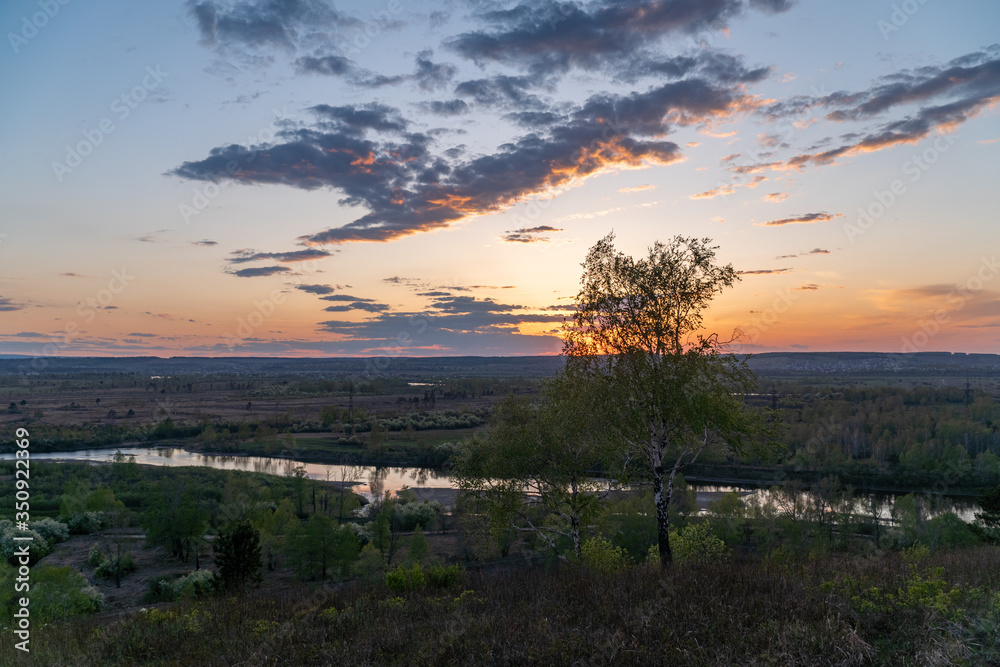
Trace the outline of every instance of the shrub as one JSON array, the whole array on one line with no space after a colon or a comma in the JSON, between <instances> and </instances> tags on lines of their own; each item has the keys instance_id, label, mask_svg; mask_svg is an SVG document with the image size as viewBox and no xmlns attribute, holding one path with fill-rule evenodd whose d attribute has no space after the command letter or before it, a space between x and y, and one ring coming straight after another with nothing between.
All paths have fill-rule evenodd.
<instances>
[{"instance_id":1,"label":"shrub","mask_svg":"<svg viewBox=\"0 0 1000 667\"><path fill-rule=\"evenodd\" d=\"M415 563L421 563L428 557L428 544L422 530L418 526L409 542L407 557L410 562Z\"/></svg>"},{"instance_id":2,"label":"shrub","mask_svg":"<svg viewBox=\"0 0 1000 667\"><path fill-rule=\"evenodd\" d=\"M32 570L31 578L30 607L31 618L36 622L43 623L71 616L99 612L103 605L104 596L88 583L85 577L71 567L55 567L42 565ZM13 577L15 571L11 568L0 575L0 585L13 591ZM3 610L5 620L10 620L12 611L8 604L7 608ZM10 576L11 581L2 581Z\"/></svg>"},{"instance_id":3,"label":"shrub","mask_svg":"<svg viewBox=\"0 0 1000 667\"><path fill-rule=\"evenodd\" d=\"M426 577L428 584L431 588L445 589L453 587L460 584L464 584L465 578L465 570L459 565L446 566L442 564L436 564L427 568L426 573Z\"/></svg>"},{"instance_id":4,"label":"shrub","mask_svg":"<svg viewBox=\"0 0 1000 667\"><path fill-rule=\"evenodd\" d=\"M104 526L104 515L102 512L90 511L85 512L75 512L71 514L67 520L67 524L70 534L90 534L100 531Z\"/></svg>"},{"instance_id":5,"label":"shrub","mask_svg":"<svg viewBox=\"0 0 1000 667\"><path fill-rule=\"evenodd\" d=\"M52 551L47 540L34 530L16 530L11 520L1 520L0 525L0 560L14 564L16 552L25 542L13 539L17 537L30 536L32 540L29 552L30 566Z\"/></svg>"},{"instance_id":6,"label":"shrub","mask_svg":"<svg viewBox=\"0 0 1000 667\"><path fill-rule=\"evenodd\" d=\"M620 547L613 546L605 537L596 537L588 540L582 545L581 554L583 564L589 568L603 574L611 574L622 570L626 564L626 556L624 550Z\"/></svg>"},{"instance_id":7,"label":"shrub","mask_svg":"<svg viewBox=\"0 0 1000 667\"><path fill-rule=\"evenodd\" d=\"M68 540L70 532L67 524L59 522L50 518L45 518L31 523L30 528L42 536L47 541L50 546Z\"/></svg>"},{"instance_id":8,"label":"shrub","mask_svg":"<svg viewBox=\"0 0 1000 667\"><path fill-rule=\"evenodd\" d=\"M94 544L89 553L87 562L90 567L99 567L104 562L105 558L104 552L100 548L98 544Z\"/></svg>"},{"instance_id":9,"label":"shrub","mask_svg":"<svg viewBox=\"0 0 1000 667\"><path fill-rule=\"evenodd\" d=\"M404 531L413 530L418 527L425 529L432 526L439 512L444 509L439 501L424 501L422 502L396 502L395 507L395 516L397 528Z\"/></svg>"},{"instance_id":10,"label":"shrub","mask_svg":"<svg viewBox=\"0 0 1000 667\"><path fill-rule=\"evenodd\" d=\"M970 526L954 513L946 513L927 521L925 529L927 543L934 548L961 548L971 546L979 541L975 533L971 530Z\"/></svg>"},{"instance_id":11,"label":"shrub","mask_svg":"<svg viewBox=\"0 0 1000 667\"><path fill-rule=\"evenodd\" d=\"M427 584L427 578L420 564L415 564L410 567L400 566L386 573L385 580L387 587L394 593L400 593L408 591L415 591L424 588Z\"/></svg>"},{"instance_id":12,"label":"shrub","mask_svg":"<svg viewBox=\"0 0 1000 667\"><path fill-rule=\"evenodd\" d=\"M174 600L174 583L166 579L151 579L148 584L147 591L143 597L143 603L170 602Z\"/></svg>"},{"instance_id":13,"label":"shrub","mask_svg":"<svg viewBox=\"0 0 1000 667\"><path fill-rule=\"evenodd\" d=\"M669 535L672 556L676 562L716 562L721 560L727 555L728 550L724 542L713 534L707 524L692 524L679 531L671 528ZM647 555L647 564L659 564L659 545L653 545Z\"/></svg>"},{"instance_id":14,"label":"shrub","mask_svg":"<svg viewBox=\"0 0 1000 667\"><path fill-rule=\"evenodd\" d=\"M95 576L108 579L115 579L115 561L108 559L102 562L95 570ZM131 554L127 552L121 556L118 566L120 575L124 576L137 570L137 566Z\"/></svg>"},{"instance_id":15,"label":"shrub","mask_svg":"<svg viewBox=\"0 0 1000 667\"><path fill-rule=\"evenodd\" d=\"M173 584L173 599L196 599L210 595L218 587L218 578L214 572L207 570L198 570L176 580Z\"/></svg>"}]
</instances>

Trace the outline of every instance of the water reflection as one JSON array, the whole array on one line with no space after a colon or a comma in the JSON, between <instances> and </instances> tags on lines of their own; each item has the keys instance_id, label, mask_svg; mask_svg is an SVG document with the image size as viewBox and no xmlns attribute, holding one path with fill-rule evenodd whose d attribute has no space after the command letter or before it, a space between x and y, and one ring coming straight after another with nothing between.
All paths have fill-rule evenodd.
<instances>
[{"instance_id":1,"label":"water reflection","mask_svg":"<svg viewBox=\"0 0 1000 667\"><path fill-rule=\"evenodd\" d=\"M213 455L166 447L162 448L123 448L126 454L135 456L137 463L164 466L202 466L225 470L243 470L276 475L290 475L295 468L301 466L308 478L352 484L355 491L371 500L388 492L392 494L404 487L450 489L456 488L448 472L435 469L312 463L299 460L258 456ZM770 505L780 512L792 515L803 514L813 501L813 495L803 486L780 489L689 483L696 492L699 509L705 511L711 502L730 492L739 494L746 505L764 508ZM969 523L980 508L972 500L929 494L922 500L924 516L929 519L947 512L953 512ZM60 460L94 462L110 462L117 449L104 448L70 452L32 453L32 458L38 460ZM893 503L898 494L875 494L875 510L882 519L890 521ZM872 515L872 494L857 493L852 502L853 511L859 514ZM0 460L14 460L14 453L0 454Z\"/></svg>"}]
</instances>

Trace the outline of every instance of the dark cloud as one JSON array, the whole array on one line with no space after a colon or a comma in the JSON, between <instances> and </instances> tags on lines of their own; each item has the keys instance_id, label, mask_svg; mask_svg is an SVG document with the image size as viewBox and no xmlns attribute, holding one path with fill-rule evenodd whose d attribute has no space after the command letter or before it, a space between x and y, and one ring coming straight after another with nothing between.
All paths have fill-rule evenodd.
<instances>
[{"instance_id":1,"label":"dark cloud","mask_svg":"<svg viewBox=\"0 0 1000 667\"><path fill-rule=\"evenodd\" d=\"M209 247L218 245L218 242L210 240L202 240L198 241L192 241L192 245L196 246Z\"/></svg>"},{"instance_id":2,"label":"dark cloud","mask_svg":"<svg viewBox=\"0 0 1000 667\"><path fill-rule=\"evenodd\" d=\"M327 285L303 284L297 284L294 288L309 293L319 295L331 294L336 290L332 287Z\"/></svg>"},{"instance_id":3,"label":"dark cloud","mask_svg":"<svg viewBox=\"0 0 1000 667\"><path fill-rule=\"evenodd\" d=\"M541 234L553 232L560 232L565 230L545 225L544 225L531 228L524 228L507 231L500 237L506 242L531 243L548 243L550 238Z\"/></svg>"},{"instance_id":4,"label":"dark cloud","mask_svg":"<svg viewBox=\"0 0 1000 667\"><path fill-rule=\"evenodd\" d=\"M361 105L351 106L331 106L323 104L315 106L310 109L324 120L334 120L332 128L360 135L369 130L385 132L405 132L408 122L399 115L398 110L376 102Z\"/></svg>"},{"instance_id":5,"label":"dark cloud","mask_svg":"<svg viewBox=\"0 0 1000 667\"><path fill-rule=\"evenodd\" d=\"M357 25L358 21L338 12L332 3L321 0L253 0L216 2L210 0L200 2L194 1L189 3L190 10L196 20L204 44L224 47L293 49L307 35L327 28Z\"/></svg>"},{"instance_id":6,"label":"dark cloud","mask_svg":"<svg viewBox=\"0 0 1000 667\"><path fill-rule=\"evenodd\" d=\"M248 147L233 145L213 149L207 159L183 164L172 172L183 177L204 180L227 178L243 183L279 183L305 189L333 187L345 193L341 205L363 205L370 211L350 224L301 238L307 244L341 243L359 241L387 241L424 231L446 227L469 216L500 211L530 195L575 182L609 168L673 163L682 157L678 145L662 138L670 129L666 117L675 125L696 125L725 117L753 103L738 87L720 86L702 78L669 83L627 95L598 94L568 114L563 121L501 145L495 153L462 160L461 155L447 159L432 155L428 136L404 132L408 124L394 109L375 103L362 106L318 106L311 109L320 118L315 128L280 129L275 145ZM374 131L402 134L402 142L369 138ZM238 169L230 174L226 169L234 163Z\"/></svg>"},{"instance_id":7,"label":"dark cloud","mask_svg":"<svg viewBox=\"0 0 1000 667\"><path fill-rule=\"evenodd\" d=\"M550 111L523 111L506 114L504 118L522 127L536 129L552 125L564 119L564 116Z\"/></svg>"},{"instance_id":8,"label":"dark cloud","mask_svg":"<svg viewBox=\"0 0 1000 667\"><path fill-rule=\"evenodd\" d=\"M749 0L749 6L753 8L764 12L773 14L780 13L787 11L796 4L797 0Z\"/></svg>"},{"instance_id":9,"label":"dark cloud","mask_svg":"<svg viewBox=\"0 0 1000 667\"><path fill-rule=\"evenodd\" d=\"M762 223L762 226L781 226L791 224L810 224L828 221L837 217L840 217L844 214L829 214L822 211L817 213L812 213L775 220Z\"/></svg>"},{"instance_id":10,"label":"dark cloud","mask_svg":"<svg viewBox=\"0 0 1000 667\"><path fill-rule=\"evenodd\" d=\"M444 101L433 101L426 103L427 110L434 114L448 116L457 115L465 113L469 110L469 106L465 101L458 99Z\"/></svg>"},{"instance_id":11,"label":"dark cloud","mask_svg":"<svg viewBox=\"0 0 1000 667\"><path fill-rule=\"evenodd\" d=\"M483 13L481 17L492 24L492 29L469 31L450 40L445 44L464 57L481 64L494 61L525 65L537 72L565 71L572 67L596 69L635 55L669 33L693 34L706 29L720 29L745 8L741 0L661 0L653 2L604 0L582 6L573 2L521 4L511 9ZM773 0L752 3L753 7L771 12L786 10L790 3Z\"/></svg>"},{"instance_id":12,"label":"dark cloud","mask_svg":"<svg viewBox=\"0 0 1000 667\"><path fill-rule=\"evenodd\" d=\"M234 271L233 270L232 275L245 278L252 277L260 277L269 276L290 271L289 267L281 266L269 266L265 267L248 268Z\"/></svg>"},{"instance_id":13,"label":"dark cloud","mask_svg":"<svg viewBox=\"0 0 1000 667\"><path fill-rule=\"evenodd\" d=\"M793 258L804 256L822 254L830 254L829 250L819 248L815 248L812 250L807 252L785 255L777 256L776 259L780 259Z\"/></svg>"},{"instance_id":14,"label":"dark cloud","mask_svg":"<svg viewBox=\"0 0 1000 667\"><path fill-rule=\"evenodd\" d=\"M339 302L363 302L374 303L373 299L362 298L344 294L340 294L321 297L321 300Z\"/></svg>"},{"instance_id":15,"label":"dark cloud","mask_svg":"<svg viewBox=\"0 0 1000 667\"><path fill-rule=\"evenodd\" d=\"M763 275L780 274L790 272L794 269L788 268L782 268L780 269L770 269L754 270L742 271L736 272L740 275Z\"/></svg>"},{"instance_id":16,"label":"dark cloud","mask_svg":"<svg viewBox=\"0 0 1000 667\"><path fill-rule=\"evenodd\" d=\"M315 248L308 248L303 250L284 252L256 252L248 250L240 250L234 251L228 261L233 264L245 263L249 262L266 260L271 261L277 261L283 263L289 263L319 259L331 256L330 252Z\"/></svg>"},{"instance_id":17,"label":"dark cloud","mask_svg":"<svg viewBox=\"0 0 1000 667\"><path fill-rule=\"evenodd\" d=\"M516 335L516 327L521 324L530 323L563 322L564 315L556 314L523 312L529 309L519 305L499 303L491 299L480 299L464 296L436 297L428 310L422 313L400 313L384 312L375 318L359 322L330 321L321 323L323 330L334 333L347 335L356 340L386 341L399 339L401 334L439 344L443 339L452 342L456 340L452 335L461 334L501 334Z\"/></svg>"},{"instance_id":18,"label":"dark cloud","mask_svg":"<svg viewBox=\"0 0 1000 667\"><path fill-rule=\"evenodd\" d=\"M912 70L905 70L877 80L870 89L857 92L839 92L819 97L799 97L769 106L762 112L769 118L794 116L817 107L829 108L826 119L838 122L873 120L898 108L918 104L925 105L900 118L884 121L872 128L841 135L841 145L825 151L812 152L825 141L790 159L733 168L738 174L766 169L783 170L801 170L809 165L818 166L834 164L838 159L862 153L877 151L902 144L915 144L934 133L947 133L1000 101L1000 44L957 58L942 66L927 66Z\"/></svg>"},{"instance_id":19,"label":"dark cloud","mask_svg":"<svg viewBox=\"0 0 1000 667\"><path fill-rule=\"evenodd\" d=\"M539 81L535 78L524 76L496 75L491 77L465 81L458 84L455 89L455 94L469 98L477 104L485 106L496 106L503 105L512 106L520 109L533 108L546 108L544 103L537 95L527 92L539 86Z\"/></svg>"},{"instance_id":20,"label":"dark cloud","mask_svg":"<svg viewBox=\"0 0 1000 667\"><path fill-rule=\"evenodd\" d=\"M0 311L14 311L23 309L23 305L15 302L9 298L4 297L0 296Z\"/></svg>"},{"instance_id":21,"label":"dark cloud","mask_svg":"<svg viewBox=\"0 0 1000 667\"><path fill-rule=\"evenodd\" d=\"M157 334L147 333L135 332L131 332L133 333L126 334L131 337L146 338L152 338L157 337Z\"/></svg>"},{"instance_id":22,"label":"dark cloud","mask_svg":"<svg viewBox=\"0 0 1000 667\"><path fill-rule=\"evenodd\" d=\"M341 305L329 306L324 309L327 312L336 312L363 311L375 313L381 312L389 310L390 306L387 304L371 302L370 300L365 300L361 301L356 301L352 303Z\"/></svg>"},{"instance_id":23,"label":"dark cloud","mask_svg":"<svg viewBox=\"0 0 1000 667\"><path fill-rule=\"evenodd\" d=\"M355 63L346 57L334 55L318 56L319 57L309 56L301 57L296 60L294 64L297 72L304 74L316 74L328 76L345 76L355 71L356 67Z\"/></svg>"},{"instance_id":24,"label":"dark cloud","mask_svg":"<svg viewBox=\"0 0 1000 667\"><path fill-rule=\"evenodd\" d=\"M646 54L638 54L617 75L620 80L632 82L641 77L656 77L660 79L676 80L691 76L698 76L729 84L746 84L760 82L770 74L770 67L748 67L739 56L711 50L698 50L691 53L663 58L652 57Z\"/></svg>"}]
</instances>

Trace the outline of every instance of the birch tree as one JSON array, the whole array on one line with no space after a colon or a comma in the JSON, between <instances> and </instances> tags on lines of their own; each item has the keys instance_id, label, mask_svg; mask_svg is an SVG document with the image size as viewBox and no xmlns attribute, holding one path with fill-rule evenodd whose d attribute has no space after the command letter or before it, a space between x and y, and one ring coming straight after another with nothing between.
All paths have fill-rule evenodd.
<instances>
[{"instance_id":1,"label":"birch tree","mask_svg":"<svg viewBox=\"0 0 1000 667\"><path fill-rule=\"evenodd\" d=\"M756 389L756 379L744 360L726 353L725 345L716 335L703 332L703 314L714 297L740 279L732 265L719 265L709 239L676 237L666 244L658 242L648 249L648 256L637 260L615 249L611 233L591 248L585 260L574 318L564 326L564 351L568 363L579 367L607 389L602 407L607 427L633 460L641 463L651 479L656 509L660 563L671 564L669 506L677 473L694 462L711 443L724 443L739 453L760 444L760 439L772 432L765 414L746 408L743 397Z\"/></svg>"}]
</instances>

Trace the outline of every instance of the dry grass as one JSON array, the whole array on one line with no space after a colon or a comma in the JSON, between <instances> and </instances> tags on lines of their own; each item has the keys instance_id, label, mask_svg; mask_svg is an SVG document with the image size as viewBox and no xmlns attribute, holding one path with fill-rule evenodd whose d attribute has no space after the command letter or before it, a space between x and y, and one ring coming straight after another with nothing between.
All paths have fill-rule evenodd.
<instances>
[{"instance_id":1,"label":"dry grass","mask_svg":"<svg viewBox=\"0 0 1000 667\"><path fill-rule=\"evenodd\" d=\"M947 583L978 587L979 591L962 596L962 620L949 620L929 607L902 607L891 623L871 623L882 610L859 612L844 591L821 584L849 577L888 590L905 586L910 568L897 554L867 559L827 558L814 562L731 562L715 566L681 567L665 574L643 567L604 577L575 567L557 571L511 569L497 573L470 573L464 586L448 591L426 591L401 598L392 596L381 583L356 582L303 595L301 591L261 591L242 599L221 598L177 605L168 612L141 612L129 619L103 626L91 619L36 630L33 665L331 665L592 665L615 664L751 665L856 665L999 664L997 592L1000 588L1000 548L986 547L932 556L920 565L922 573L944 566ZM11 660L10 646L2 646L0 659Z\"/></svg>"}]
</instances>

